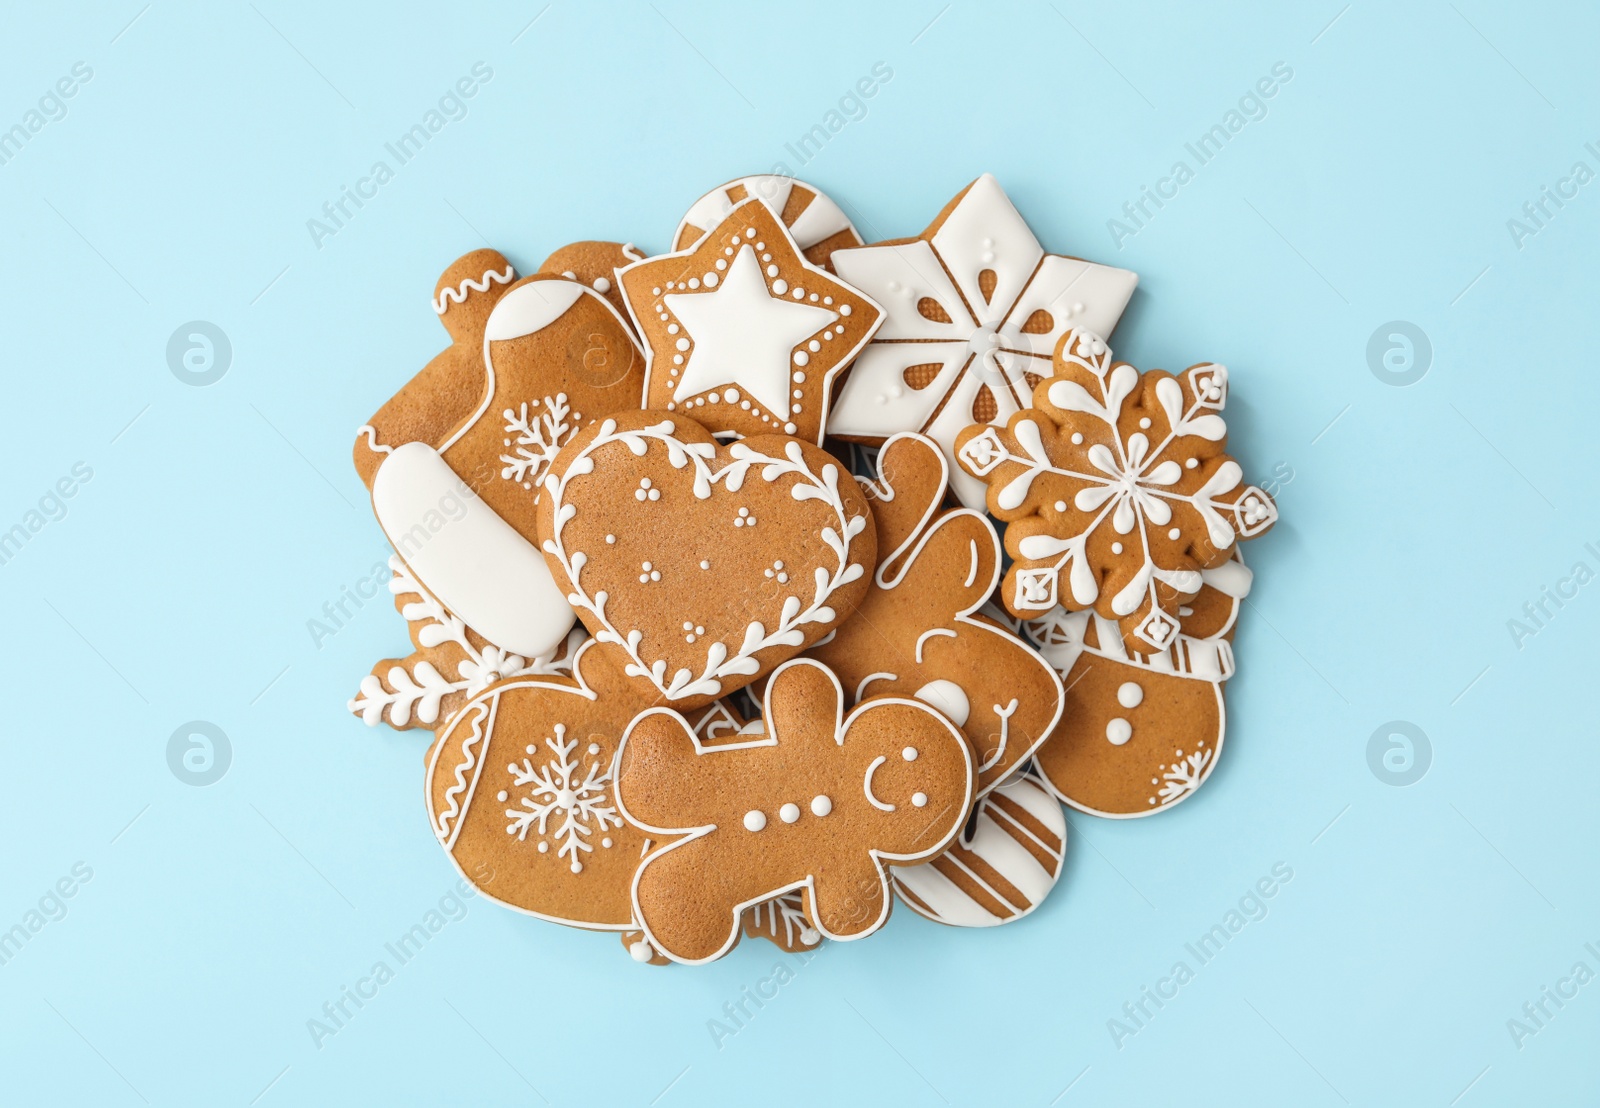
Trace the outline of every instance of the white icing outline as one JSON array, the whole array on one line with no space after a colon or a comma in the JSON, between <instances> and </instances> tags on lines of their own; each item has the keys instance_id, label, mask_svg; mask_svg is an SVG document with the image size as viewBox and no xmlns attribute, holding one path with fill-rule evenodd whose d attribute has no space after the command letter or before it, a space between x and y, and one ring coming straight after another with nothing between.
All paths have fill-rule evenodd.
<instances>
[{"instance_id":1,"label":"white icing outline","mask_svg":"<svg viewBox=\"0 0 1600 1108\"><path fill-rule=\"evenodd\" d=\"M514 277L514 267L508 262L503 273L492 269L485 271L479 279L466 278L454 287L446 286L432 302L435 313L442 316L452 304L463 303L469 291L481 293L487 292L492 285L509 283Z\"/></svg>"},{"instance_id":2,"label":"white icing outline","mask_svg":"<svg viewBox=\"0 0 1600 1108\"><path fill-rule=\"evenodd\" d=\"M669 701L722 693L721 676L757 674L762 666L753 655L772 646L805 646L804 624L835 621L836 612L826 604L835 591L863 576L863 566L850 560L850 544L867 526L867 515L849 516L838 488L839 467L830 460L819 475L810 472L797 440L787 443L784 458L774 458L736 442L725 448L732 460L714 472L708 462L718 451L715 442L686 442L676 437L673 418L639 429L619 431L615 418L602 421L597 434L568 460L559 478L549 473L545 481L553 533L542 545L547 556L554 558L574 588L566 600L576 609L590 611L601 626L594 639L619 647L630 659L624 670L628 676L646 678ZM698 677L680 668L667 683L665 658L647 664L637 651L643 634L635 628L624 636L605 615L607 595L603 590L592 597L582 589L581 573L589 558L581 551L568 552L561 540L566 524L576 515L577 507L565 501L569 483L594 472L593 452L612 443L621 443L636 457L644 457L650 440L663 444L673 469L694 468L694 493L699 500L711 497L711 486L721 481L730 493L739 490L750 468L760 466L760 475L767 483L789 475L800 478L790 491L796 501L819 500L832 511L839 528L823 527L818 537L834 552L839 564L830 576L819 566L815 597L806 608L793 593L784 600L776 629L769 634L759 620L748 623L742 644L732 655L719 639L707 648L706 666Z\"/></svg>"},{"instance_id":3,"label":"white icing outline","mask_svg":"<svg viewBox=\"0 0 1600 1108\"><path fill-rule=\"evenodd\" d=\"M874 934L887 920L893 904L891 865L925 860L941 853L958 837L972 808L977 775L965 735L940 713L920 700L890 696L859 705L843 717L844 692L836 675L824 665L805 658L794 658L774 669L763 696L763 717L772 719L771 694L779 676L792 666L807 666L822 671L832 684L836 743L842 747L853 723L866 713L888 705L901 705L913 708L936 720L965 753L966 781L963 791L962 818L934 843L914 854L897 854L867 847L882 884L883 906L878 918L856 934L842 935L832 933L819 921L811 921L822 936L837 941L853 941ZM717 951L699 960L674 957L655 937L639 908L638 889L642 875L653 860L717 830L717 824L684 828L659 828L637 818L627 808L622 779L618 779L614 791L617 807L632 826L657 835L680 836L644 858L634 876L632 888L635 922L630 928L641 930L654 947L671 960L686 965L706 964L723 956L737 944L743 932L742 917L746 909L780 895L804 889L815 891L815 874L756 896L733 906L729 938ZM778 744L777 736L767 736L748 742L704 745L681 713L666 707L653 707L634 717L618 746L616 765L621 766L624 751L640 721L653 716L667 716L675 719L691 740L697 756Z\"/></svg>"},{"instance_id":4,"label":"white icing outline","mask_svg":"<svg viewBox=\"0 0 1600 1108\"><path fill-rule=\"evenodd\" d=\"M941 476L936 495L932 496L918 523L896 549L880 556L873 585L886 591L898 587L935 534L955 518L970 517L982 522L991 542L991 570L988 581L976 591L976 600L954 616L954 624L965 625L980 633L1000 636L1021 649L1050 679L1055 689L1056 710L1027 751L1015 760L1015 766L1020 768L1057 728L1065 706L1065 691L1057 668L1044 658L1033 644L1017 634L972 616L988 601L1001 577L1002 558L1000 540L986 514L970 508L953 509L939 515L948 485L950 466L946 453L930 437L914 432L901 432L887 438L878 449L876 479L856 476L870 499L892 501L895 492L884 476L883 461L891 446L901 439L919 440L938 461ZM977 795L981 799L1015 773L980 788ZM931 631L920 635L916 647L917 660L920 665L923 643ZM976 575L969 568L968 588ZM976 539L969 548L976 554Z\"/></svg>"},{"instance_id":5,"label":"white icing outline","mask_svg":"<svg viewBox=\"0 0 1600 1108\"><path fill-rule=\"evenodd\" d=\"M859 682L855 694L855 701L858 703L865 698L864 694L867 686L872 683L879 680L898 680L898 675L885 671L880 671L868 675Z\"/></svg>"}]
</instances>

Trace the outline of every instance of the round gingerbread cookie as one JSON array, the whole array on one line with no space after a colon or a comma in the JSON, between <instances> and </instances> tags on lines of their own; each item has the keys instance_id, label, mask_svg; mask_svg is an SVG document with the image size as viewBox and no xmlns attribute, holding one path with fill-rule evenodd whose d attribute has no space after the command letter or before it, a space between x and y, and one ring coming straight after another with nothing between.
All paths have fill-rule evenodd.
<instances>
[{"instance_id":1,"label":"round gingerbread cookie","mask_svg":"<svg viewBox=\"0 0 1600 1108\"><path fill-rule=\"evenodd\" d=\"M741 202L750 198L759 199L785 226L808 261L831 271L830 259L834 250L862 245L862 239L843 211L836 203L814 186L787 176L766 174L738 178L710 191L694 203L681 221L673 237L673 251L680 251L688 248L719 223Z\"/></svg>"}]
</instances>

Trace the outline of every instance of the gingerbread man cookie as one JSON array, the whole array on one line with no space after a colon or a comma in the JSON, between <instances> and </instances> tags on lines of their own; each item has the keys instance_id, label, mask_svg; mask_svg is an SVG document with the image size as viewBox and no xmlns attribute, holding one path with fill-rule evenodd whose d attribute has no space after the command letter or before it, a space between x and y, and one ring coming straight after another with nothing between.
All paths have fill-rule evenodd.
<instances>
[{"instance_id":1,"label":"gingerbread man cookie","mask_svg":"<svg viewBox=\"0 0 1600 1108\"><path fill-rule=\"evenodd\" d=\"M1260 535L1276 521L1277 511L1267 492L1244 484L1240 465L1226 454L1226 368L1206 362L1175 376L1156 369L1142 374L1126 363L1116 363L1102 338L1074 329L1062 337L1051 376L1035 386L1034 408L1015 413L1003 429L983 425L966 428L957 438L957 458L969 474L986 482L988 510L1006 524L1005 547L1015 560L1006 575L1001 597L1009 612L1026 619L1060 605L1069 610L1091 610L1120 623L1124 635L1145 651L1164 651L1179 633L1178 608L1200 593L1203 569L1224 564L1237 541Z\"/></svg>"},{"instance_id":2,"label":"gingerbread man cookie","mask_svg":"<svg viewBox=\"0 0 1600 1108\"><path fill-rule=\"evenodd\" d=\"M1046 253L993 176L985 173L955 197L920 236L835 252L831 261L840 276L876 299L888 314L884 324L856 362L833 407L828 430L835 437L875 444L902 430L921 431L951 454L957 434L971 423L1000 423L1028 404L1033 384L1050 372L1050 358L1062 333L1074 325L1110 335L1134 290L1138 277L1129 271ZM966 507L983 507L984 486L963 472L952 474L952 490Z\"/></svg>"},{"instance_id":3,"label":"gingerbread man cookie","mask_svg":"<svg viewBox=\"0 0 1600 1108\"><path fill-rule=\"evenodd\" d=\"M721 223L737 204L749 198L759 199L781 220L808 262L833 272L829 261L834 250L862 245L862 239L841 208L813 185L775 173L738 178L714 189L696 201L685 215L673 237L673 250L682 251L692 246L709 230Z\"/></svg>"},{"instance_id":4,"label":"gingerbread man cookie","mask_svg":"<svg viewBox=\"0 0 1600 1108\"><path fill-rule=\"evenodd\" d=\"M881 561L857 615L807 654L833 669L856 700L883 694L916 696L947 714L966 734L978 759L980 796L1007 778L1052 731L1062 713L1062 686L1054 670L1023 639L973 614L987 601L1000 575L1000 543L983 513L967 509L940 512L949 473L942 449L922 435L906 433L892 437L877 455L877 481L862 481L872 504Z\"/></svg>"},{"instance_id":5,"label":"gingerbread man cookie","mask_svg":"<svg viewBox=\"0 0 1600 1108\"><path fill-rule=\"evenodd\" d=\"M830 453L785 436L762 436L721 446L707 429L681 414L651 412L617 413L579 433L557 456L547 474L537 522L550 572L610 662L660 702L686 710L708 704L756 680L845 621L860 603L876 560L876 540L865 495Z\"/></svg>"},{"instance_id":6,"label":"gingerbread man cookie","mask_svg":"<svg viewBox=\"0 0 1600 1108\"><path fill-rule=\"evenodd\" d=\"M751 196L733 207L724 219L686 250L641 261L618 272L624 296L646 348L645 407L687 413L717 433L735 437L778 432L821 444L834 381L878 328L883 313L874 301L806 259L781 222L762 201Z\"/></svg>"},{"instance_id":7,"label":"gingerbread man cookie","mask_svg":"<svg viewBox=\"0 0 1600 1108\"><path fill-rule=\"evenodd\" d=\"M630 885L641 856L659 842L624 822L615 803L612 769L620 739L634 715L648 706L630 685L597 659L592 642L577 649L570 680L553 677L521 677L498 682L468 700L443 729L429 756L425 789L432 829L458 869L491 898L539 918L596 929L627 930L633 926ZM493 875L485 882L472 877L479 872Z\"/></svg>"},{"instance_id":8,"label":"gingerbread man cookie","mask_svg":"<svg viewBox=\"0 0 1600 1108\"><path fill-rule=\"evenodd\" d=\"M890 911L888 867L914 863L939 853L956 837L971 808L976 780L975 763L962 733L943 716L914 698L869 698L843 719L844 692L831 672L816 662L796 658L775 671L765 696L765 734L745 742L708 746L699 741L683 717L668 709L651 709L635 719L621 743L616 784L618 804L628 822L653 836L684 836L646 856L633 881L635 916L653 946L680 963L699 964L721 957L738 942L745 909L782 893L802 891L806 916L821 935L836 939L858 939L881 928Z\"/></svg>"},{"instance_id":9,"label":"gingerbread man cookie","mask_svg":"<svg viewBox=\"0 0 1600 1108\"><path fill-rule=\"evenodd\" d=\"M564 638L574 615L554 586L532 541L541 477L557 451L585 424L616 409L637 409L642 383L643 358L628 327L606 299L591 288L563 278L535 276L497 292L492 309L484 315L472 289L455 301L453 289L445 289L446 318L464 341L476 335L482 346L480 369L471 376L478 393L477 406L451 428L434 429L425 438L383 447L387 452L372 481L372 506L391 542L425 586L469 626L502 649L527 657L545 654ZM431 366L401 394L435 388Z\"/></svg>"}]
</instances>

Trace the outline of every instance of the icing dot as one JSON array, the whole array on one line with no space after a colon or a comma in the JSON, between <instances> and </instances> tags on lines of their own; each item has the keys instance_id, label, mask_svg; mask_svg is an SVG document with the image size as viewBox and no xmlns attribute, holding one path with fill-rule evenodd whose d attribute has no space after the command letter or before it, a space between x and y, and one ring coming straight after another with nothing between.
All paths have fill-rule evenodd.
<instances>
[{"instance_id":1,"label":"icing dot","mask_svg":"<svg viewBox=\"0 0 1600 1108\"><path fill-rule=\"evenodd\" d=\"M724 247L724 255L731 257L734 253L733 246ZM740 242L739 236L734 236L732 241L735 246Z\"/></svg>"},{"instance_id":2,"label":"icing dot","mask_svg":"<svg viewBox=\"0 0 1600 1108\"><path fill-rule=\"evenodd\" d=\"M741 401L740 405L741 409L746 411L750 410L751 406L750 401L746 400L745 401Z\"/></svg>"},{"instance_id":3,"label":"icing dot","mask_svg":"<svg viewBox=\"0 0 1600 1108\"><path fill-rule=\"evenodd\" d=\"M1151 420L1147 417L1142 417L1139 422L1140 429L1148 429L1151 425Z\"/></svg>"},{"instance_id":4,"label":"icing dot","mask_svg":"<svg viewBox=\"0 0 1600 1108\"><path fill-rule=\"evenodd\" d=\"M798 400L803 399L804 394L802 390L796 389L792 391L792 399Z\"/></svg>"},{"instance_id":5,"label":"icing dot","mask_svg":"<svg viewBox=\"0 0 1600 1108\"><path fill-rule=\"evenodd\" d=\"M607 544L614 544L616 540L615 534L608 534L604 537Z\"/></svg>"},{"instance_id":6,"label":"icing dot","mask_svg":"<svg viewBox=\"0 0 1600 1108\"><path fill-rule=\"evenodd\" d=\"M675 354L673 357L673 363L676 365L682 365L684 361L683 354Z\"/></svg>"},{"instance_id":7,"label":"icing dot","mask_svg":"<svg viewBox=\"0 0 1600 1108\"><path fill-rule=\"evenodd\" d=\"M831 813L833 805L830 798L825 795L820 795L813 798L810 804L810 808L813 814L818 817L825 817Z\"/></svg>"},{"instance_id":8,"label":"icing dot","mask_svg":"<svg viewBox=\"0 0 1600 1108\"><path fill-rule=\"evenodd\" d=\"M719 403L721 398L717 393L713 392L706 399L713 404Z\"/></svg>"},{"instance_id":9,"label":"icing dot","mask_svg":"<svg viewBox=\"0 0 1600 1108\"><path fill-rule=\"evenodd\" d=\"M675 323L670 323L666 329L669 334L678 334L681 328L679 324Z\"/></svg>"},{"instance_id":10,"label":"icing dot","mask_svg":"<svg viewBox=\"0 0 1600 1108\"><path fill-rule=\"evenodd\" d=\"M792 293L793 298L797 300L803 299L805 295L805 289L796 286Z\"/></svg>"},{"instance_id":11,"label":"icing dot","mask_svg":"<svg viewBox=\"0 0 1600 1108\"><path fill-rule=\"evenodd\" d=\"M799 807L793 803L785 803L779 810L780 819L787 824L792 824L800 818L801 813Z\"/></svg>"},{"instance_id":12,"label":"icing dot","mask_svg":"<svg viewBox=\"0 0 1600 1108\"><path fill-rule=\"evenodd\" d=\"M818 294L814 293L810 293L808 298L810 302L817 302L819 298Z\"/></svg>"},{"instance_id":13,"label":"icing dot","mask_svg":"<svg viewBox=\"0 0 1600 1108\"><path fill-rule=\"evenodd\" d=\"M538 846L539 853L548 853L548 843L544 842L540 842ZM508 832L509 834L512 828L508 827Z\"/></svg>"},{"instance_id":14,"label":"icing dot","mask_svg":"<svg viewBox=\"0 0 1600 1108\"><path fill-rule=\"evenodd\" d=\"M573 874L577 874L581 872L584 866L578 860L574 859L570 866L570 870Z\"/></svg>"},{"instance_id":15,"label":"icing dot","mask_svg":"<svg viewBox=\"0 0 1600 1108\"><path fill-rule=\"evenodd\" d=\"M738 390L733 388L728 388L723 394L723 398L726 402L731 403L737 402L740 397Z\"/></svg>"},{"instance_id":16,"label":"icing dot","mask_svg":"<svg viewBox=\"0 0 1600 1108\"><path fill-rule=\"evenodd\" d=\"M767 266L766 271L766 276L774 278L778 276L779 269L775 264Z\"/></svg>"},{"instance_id":17,"label":"icing dot","mask_svg":"<svg viewBox=\"0 0 1600 1108\"><path fill-rule=\"evenodd\" d=\"M1118 542L1114 542L1111 547L1112 553L1115 554L1121 554L1124 548L1122 543Z\"/></svg>"},{"instance_id":18,"label":"icing dot","mask_svg":"<svg viewBox=\"0 0 1600 1108\"><path fill-rule=\"evenodd\" d=\"M746 829L753 832L758 832L766 827L767 821L765 814L758 810L751 810L744 815L743 822Z\"/></svg>"},{"instance_id":19,"label":"icing dot","mask_svg":"<svg viewBox=\"0 0 1600 1108\"><path fill-rule=\"evenodd\" d=\"M1083 437L1081 433L1073 433L1071 437L1071 442L1075 445L1080 445L1083 441Z\"/></svg>"},{"instance_id":20,"label":"icing dot","mask_svg":"<svg viewBox=\"0 0 1600 1108\"><path fill-rule=\"evenodd\" d=\"M500 790L497 795L497 800L500 802L505 802L508 798L508 793L504 790Z\"/></svg>"},{"instance_id":21,"label":"icing dot","mask_svg":"<svg viewBox=\"0 0 1600 1108\"><path fill-rule=\"evenodd\" d=\"M1174 527L1168 531L1168 539L1175 541L1179 539L1181 535L1181 529Z\"/></svg>"},{"instance_id":22,"label":"icing dot","mask_svg":"<svg viewBox=\"0 0 1600 1108\"><path fill-rule=\"evenodd\" d=\"M797 384L805 383L806 377L805 372L797 371L792 374L793 381Z\"/></svg>"},{"instance_id":23,"label":"icing dot","mask_svg":"<svg viewBox=\"0 0 1600 1108\"><path fill-rule=\"evenodd\" d=\"M1117 691L1117 698L1120 705L1130 709L1136 707L1142 702L1144 695L1142 687L1136 682L1129 681L1121 684Z\"/></svg>"},{"instance_id":24,"label":"icing dot","mask_svg":"<svg viewBox=\"0 0 1600 1108\"><path fill-rule=\"evenodd\" d=\"M915 761L918 756L918 752L915 747L907 746L902 751L902 758L908 762Z\"/></svg>"},{"instance_id":25,"label":"icing dot","mask_svg":"<svg viewBox=\"0 0 1600 1108\"><path fill-rule=\"evenodd\" d=\"M605 848L611 848L613 845L613 840L609 837L602 838L602 846Z\"/></svg>"},{"instance_id":26,"label":"icing dot","mask_svg":"<svg viewBox=\"0 0 1600 1108\"><path fill-rule=\"evenodd\" d=\"M806 366L809 362L809 355L804 351L796 351L793 356L794 364L798 366Z\"/></svg>"},{"instance_id":27,"label":"icing dot","mask_svg":"<svg viewBox=\"0 0 1600 1108\"><path fill-rule=\"evenodd\" d=\"M599 744L595 743L590 743L587 748L590 755L598 754L600 750Z\"/></svg>"},{"instance_id":28,"label":"icing dot","mask_svg":"<svg viewBox=\"0 0 1600 1108\"><path fill-rule=\"evenodd\" d=\"M781 295L787 291L788 285L786 281L780 278L774 281L772 285L772 293L775 295Z\"/></svg>"},{"instance_id":29,"label":"icing dot","mask_svg":"<svg viewBox=\"0 0 1600 1108\"><path fill-rule=\"evenodd\" d=\"M1197 468L1198 464L1198 460L1194 458L1188 458L1185 463L1185 467L1189 469Z\"/></svg>"},{"instance_id":30,"label":"icing dot","mask_svg":"<svg viewBox=\"0 0 1600 1108\"><path fill-rule=\"evenodd\" d=\"M928 798L926 794L921 792L917 792L912 795L911 801L914 807L920 808L925 806L928 802Z\"/></svg>"},{"instance_id":31,"label":"icing dot","mask_svg":"<svg viewBox=\"0 0 1600 1108\"><path fill-rule=\"evenodd\" d=\"M687 282L689 289L698 289L700 286L700 282L698 278L692 278Z\"/></svg>"},{"instance_id":32,"label":"icing dot","mask_svg":"<svg viewBox=\"0 0 1600 1108\"><path fill-rule=\"evenodd\" d=\"M659 286L652 289L652 294L656 296L661 296L662 290Z\"/></svg>"},{"instance_id":33,"label":"icing dot","mask_svg":"<svg viewBox=\"0 0 1600 1108\"><path fill-rule=\"evenodd\" d=\"M709 570L710 564L708 560L703 560L699 563L699 567L703 570Z\"/></svg>"},{"instance_id":34,"label":"icing dot","mask_svg":"<svg viewBox=\"0 0 1600 1108\"><path fill-rule=\"evenodd\" d=\"M851 305L845 304L840 306L839 311L842 316L849 316L851 313Z\"/></svg>"},{"instance_id":35,"label":"icing dot","mask_svg":"<svg viewBox=\"0 0 1600 1108\"><path fill-rule=\"evenodd\" d=\"M813 340L808 343L808 349L812 352L818 352L821 348L820 342L816 340Z\"/></svg>"},{"instance_id":36,"label":"icing dot","mask_svg":"<svg viewBox=\"0 0 1600 1108\"><path fill-rule=\"evenodd\" d=\"M690 344L687 338L680 337L675 344L677 350L681 351L686 351L690 348Z\"/></svg>"},{"instance_id":37,"label":"icing dot","mask_svg":"<svg viewBox=\"0 0 1600 1108\"><path fill-rule=\"evenodd\" d=\"M1109 721L1106 727L1106 738L1112 744L1118 746L1125 744L1130 740L1132 733L1132 725L1125 719L1118 717Z\"/></svg>"},{"instance_id":38,"label":"icing dot","mask_svg":"<svg viewBox=\"0 0 1600 1108\"><path fill-rule=\"evenodd\" d=\"M629 948L630 955L635 962L646 963L651 960L653 953L649 943L642 939L632 943Z\"/></svg>"},{"instance_id":39,"label":"icing dot","mask_svg":"<svg viewBox=\"0 0 1600 1108\"><path fill-rule=\"evenodd\" d=\"M1065 512L1067 508L1066 502L1059 500L1054 503L1053 507L1056 512Z\"/></svg>"},{"instance_id":40,"label":"icing dot","mask_svg":"<svg viewBox=\"0 0 1600 1108\"><path fill-rule=\"evenodd\" d=\"M761 261L766 262L771 262L771 257L770 253L763 253L761 256ZM764 243L757 243L757 250L764 250Z\"/></svg>"},{"instance_id":41,"label":"icing dot","mask_svg":"<svg viewBox=\"0 0 1600 1108\"><path fill-rule=\"evenodd\" d=\"M598 277L593 282L593 286L595 290L603 294L611 291L611 283L606 277Z\"/></svg>"},{"instance_id":42,"label":"icing dot","mask_svg":"<svg viewBox=\"0 0 1600 1108\"><path fill-rule=\"evenodd\" d=\"M833 305L833 298L830 296L825 296L823 299L823 303L826 305Z\"/></svg>"},{"instance_id":43,"label":"icing dot","mask_svg":"<svg viewBox=\"0 0 1600 1108\"><path fill-rule=\"evenodd\" d=\"M745 233L746 237L753 239L757 233L755 227L747 227Z\"/></svg>"},{"instance_id":44,"label":"icing dot","mask_svg":"<svg viewBox=\"0 0 1600 1108\"><path fill-rule=\"evenodd\" d=\"M784 425L784 429L785 433L792 435L797 431L797 425L793 422L786 422Z\"/></svg>"}]
</instances>

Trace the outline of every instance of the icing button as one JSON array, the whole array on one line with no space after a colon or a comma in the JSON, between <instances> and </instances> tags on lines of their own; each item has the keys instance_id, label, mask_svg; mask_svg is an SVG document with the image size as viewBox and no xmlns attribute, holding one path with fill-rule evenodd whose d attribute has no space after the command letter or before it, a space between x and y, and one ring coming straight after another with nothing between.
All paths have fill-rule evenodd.
<instances>
[{"instance_id":1,"label":"icing button","mask_svg":"<svg viewBox=\"0 0 1600 1108\"><path fill-rule=\"evenodd\" d=\"M787 824L791 824L797 821L800 817L801 813L799 807L793 803L785 803L779 810L780 819Z\"/></svg>"},{"instance_id":2,"label":"icing button","mask_svg":"<svg viewBox=\"0 0 1600 1108\"><path fill-rule=\"evenodd\" d=\"M1106 738L1112 744L1118 746L1125 744L1131 739L1132 731L1132 726L1127 720L1120 717L1116 717L1109 721L1106 728Z\"/></svg>"},{"instance_id":3,"label":"icing button","mask_svg":"<svg viewBox=\"0 0 1600 1108\"><path fill-rule=\"evenodd\" d=\"M765 814L758 810L751 810L744 815L743 822L745 828L752 832L757 832L765 828L767 821Z\"/></svg>"},{"instance_id":4,"label":"icing button","mask_svg":"<svg viewBox=\"0 0 1600 1108\"><path fill-rule=\"evenodd\" d=\"M812 812L815 816L824 817L831 813L833 806L830 798L825 795L820 795L812 799L810 806Z\"/></svg>"}]
</instances>

